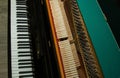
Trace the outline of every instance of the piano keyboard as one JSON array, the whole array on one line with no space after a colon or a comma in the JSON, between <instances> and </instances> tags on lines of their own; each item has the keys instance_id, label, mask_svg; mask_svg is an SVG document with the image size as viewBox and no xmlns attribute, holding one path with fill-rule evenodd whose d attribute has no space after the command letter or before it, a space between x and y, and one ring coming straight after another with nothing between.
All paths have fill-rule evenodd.
<instances>
[{"instance_id":1,"label":"piano keyboard","mask_svg":"<svg viewBox=\"0 0 120 78\"><path fill-rule=\"evenodd\" d=\"M68 36L67 31L65 27L65 23L64 23L62 14L60 6L58 0L50 0L49 3L50 3L51 11L53 18L54 23L57 36L57 39L60 41L58 42L60 49L61 55L63 63L63 65L65 73L65 77L68 78L70 77L75 78L79 78L78 73L77 71L75 62L71 48L70 43L68 39Z\"/></svg>"},{"instance_id":2,"label":"piano keyboard","mask_svg":"<svg viewBox=\"0 0 120 78\"><path fill-rule=\"evenodd\" d=\"M32 69L33 65L32 59L33 61L32 54L31 45L30 41L31 42L30 38L29 27L28 21L29 19L27 17L27 11L26 0L11 0L10 3L11 1L10 5L11 7L10 12L11 16L10 14L11 26L10 24L11 28L10 30L11 38L11 64L12 78L33 78L34 76L34 72L33 74L34 69L33 68Z\"/></svg>"}]
</instances>

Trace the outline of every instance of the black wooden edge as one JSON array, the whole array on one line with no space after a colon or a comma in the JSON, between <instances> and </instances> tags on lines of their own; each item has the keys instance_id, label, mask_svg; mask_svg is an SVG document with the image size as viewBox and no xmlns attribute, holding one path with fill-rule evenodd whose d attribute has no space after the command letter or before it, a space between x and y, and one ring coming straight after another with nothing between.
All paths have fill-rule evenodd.
<instances>
[{"instance_id":1,"label":"black wooden edge","mask_svg":"<svg viewBox=\"0 0 120 78\"><path fill-rule=\"evenodd\" d=\"M8 78L12 78L11 63L11 21L10 23L11 19L11 15L10 11L11 13L10 8L11 7L10 2L12 0L8 0L8 37L7 35L8 39L8 47L7 45L8 49Z\"/></svg>"}]
</instances>

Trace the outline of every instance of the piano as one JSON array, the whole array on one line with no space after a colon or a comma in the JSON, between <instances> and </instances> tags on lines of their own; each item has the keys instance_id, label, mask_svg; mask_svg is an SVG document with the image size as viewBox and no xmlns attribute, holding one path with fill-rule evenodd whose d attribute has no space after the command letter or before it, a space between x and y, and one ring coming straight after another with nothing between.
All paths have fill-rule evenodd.
<instances>
[{"instance_id":1,"label":"piano","mask_svg":"<svg viewBox=\"0 0 120 78\"><path fill-rule=\"evenodd\" d=\"M9 0L9 5L8 32L8 38L9 36L8 42L9 46L8 47L8 72L9 78L105 78L114 78L119 77L119 67L120 63L118 63L119 59L119 54L118 47L115 40L105 19L101 9L98 3L94 0L90 1L82 0ZM115 61L111 61L111 59L114 59ZM90 10L93 9L92 11ZM115 71L117 72L112 72Z\"/></svg>"}]
</instances>

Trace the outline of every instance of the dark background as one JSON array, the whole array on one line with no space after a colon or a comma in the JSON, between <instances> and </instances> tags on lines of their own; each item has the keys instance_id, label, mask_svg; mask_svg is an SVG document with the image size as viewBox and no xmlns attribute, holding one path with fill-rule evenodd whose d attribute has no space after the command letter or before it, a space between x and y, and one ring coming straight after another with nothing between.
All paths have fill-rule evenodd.
<instances>
[{"instance_id":1,"label":"dark background","mask_svg":"<svg viewBox=\"0 0 120 78\"><path fill-rule=\"evenodd\" d=\"M107 18L107 21L110 26L111 29L114 35L119 46L120 48L120 0L98 0L99 3L101 8L103 11L103 12Z\"/></svg>"}]
</instances>

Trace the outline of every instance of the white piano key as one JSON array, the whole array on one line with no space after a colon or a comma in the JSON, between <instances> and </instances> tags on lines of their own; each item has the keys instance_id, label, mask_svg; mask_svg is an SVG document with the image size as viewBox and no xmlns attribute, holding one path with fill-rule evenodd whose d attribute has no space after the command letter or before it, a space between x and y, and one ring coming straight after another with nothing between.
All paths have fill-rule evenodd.
<instances>
[{"instance_id":1,"label":"white piano key","mask_svg":"<svg viewBox=\"0 0 120 78\"><path fill-rule=\"evenodd\" d=\"M16 18L19 19L24 20L28 20L30 19L24 18Z\"/></svg>"},{"instance_id":2,"label":"white piano key","mask_svg":"<svg viewBox=\"0 0 120 78\"><path fill-rule=\"evenodd\" d=\"M22 60L23 59L32 59L32 57L12 57L12 59Z\"/></svg>"},{"instance_id":3,"label":"white piano key","mask_svg":"<svg viewBox=\"0 0 120 78\"><path fill-rule=\"evenodd\" d=\"M23 68L25 69L19 68L19 71L32 71L32 68Z\"/></svg>"}]
</instances>

